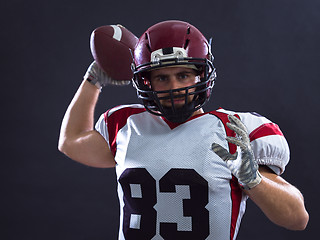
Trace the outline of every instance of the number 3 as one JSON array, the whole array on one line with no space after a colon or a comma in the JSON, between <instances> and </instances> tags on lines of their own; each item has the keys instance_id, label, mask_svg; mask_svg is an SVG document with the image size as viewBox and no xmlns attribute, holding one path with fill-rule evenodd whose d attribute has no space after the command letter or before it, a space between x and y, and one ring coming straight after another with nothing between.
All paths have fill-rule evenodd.
<instances>
[{"instance_id":1,"label":"number 3","mask_svg":"<svg viewBox=\"0 0 320 240\"><path fill-rule=\"evenodd\" d=\"M122 174L119 179L121 185L124 193L124 202L123 231L125 238L129 240L144 239L150 239L156 234L157 214L153 206L157 203L156 181L146 169L142 168L133 168L131 169L126 169ZM160 222L160 235L165 239L205 239L209 234L209 212L205 207L208 203L208 182L193 169L170 169L159 181L159 192L175 192L175 185L188 185L190 190L190 199L183 199L183 210L184 216L192 217L192 231L177 231L177 223L172 223ZM141 197L132 196L131 188L135 184L139 184L141 189ZM140 224L138 228L134 228L130 227L130 223L133 216L138 216L140 220Z\"/></svg>"}]
</instances>

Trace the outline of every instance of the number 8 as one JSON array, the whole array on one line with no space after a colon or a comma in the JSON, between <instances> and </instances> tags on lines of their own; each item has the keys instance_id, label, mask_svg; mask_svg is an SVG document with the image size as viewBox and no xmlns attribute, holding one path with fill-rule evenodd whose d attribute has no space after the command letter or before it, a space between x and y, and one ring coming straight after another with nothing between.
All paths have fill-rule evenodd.
<instances>
[{"instance_id":1,"label":"number 8","mask_svg":"<svg viewBox=\"0 0 320 240\"><path fill-rule=\"evenodd\" d=\"M145 168L133 168L131 169L126 169L122 174L119 179L121 185L124 193L124 201L123 232L126 239L130 240L141 239L151 239L156 233L156 217L157 213L153 207L156 203L156 181ZM184 216L188 216L192 217L192 231L177 231L177 223L170 223L160 222L160 235L165 239L205 239L209 234L209 212L205 207L208 202L208 182L203 178L193 169L170 169L159 181L160 192L175 192L175 185L188 185L190 190L190 199L183 199L183 210ZM139 184L141 188L141 196L139 197L133 195L130 187L135 184ZM133 216L140 216L140 224L139 228L133 228L129 226Z\"/></svg>"}]
</instances>

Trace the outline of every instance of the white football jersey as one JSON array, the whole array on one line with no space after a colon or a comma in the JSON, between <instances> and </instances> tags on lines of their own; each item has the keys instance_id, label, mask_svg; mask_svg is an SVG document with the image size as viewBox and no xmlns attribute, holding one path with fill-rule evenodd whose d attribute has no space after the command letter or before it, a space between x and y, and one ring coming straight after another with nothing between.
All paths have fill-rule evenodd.
<instances>
[{"instance_id":1,"label":"white football jersey","mask_svg":"<svg viewBox=\"0 0 320 240\"><path fill-rule=\"evenodd\" d=\"M119 239L134 240L150 239L154 240L167 239L200 240L204 239L217 240L232 240L236 239L242 217L244 213L247 197L240 188L235 177L231 173L222 159L210 149L213 142L218 143L232 153L236 151L236 146L225 141L226 135L232 136L236 133L225 127L228 114L236 114L247 126L256 160L259 164L267 165L278 174L282 174L289 159L289 147L278 126L267 119L254 113L237 113L221 109L195 116L182 124L171 123L161 117L150 114L142 105L127 105L114 108L102 114L96 125L96 129L107 141L116 161L116 171L118 183L118 193L120 204L120 220Z\"/></svg>"}]
</instances>

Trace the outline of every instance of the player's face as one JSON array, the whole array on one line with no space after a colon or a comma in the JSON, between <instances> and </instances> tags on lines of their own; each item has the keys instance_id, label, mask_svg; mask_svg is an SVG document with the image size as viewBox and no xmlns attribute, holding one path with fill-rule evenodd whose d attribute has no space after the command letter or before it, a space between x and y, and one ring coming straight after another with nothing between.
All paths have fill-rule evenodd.
<instances>
[{"instance_id":1,"label":"player's face","mask_svg":"<svg viewBox=\"0 0 320 240\"><path fill-rule=\"evenodd\" d=\"M194 85L200 81L200 76L197 75L196 71L190 68L182 67L169 67L165 68L162 68L151 71L150 76L150 80L153 91L163 91L181 88L188 87ZM182 96L174 99L174 103L175 107L182 107L185 103L185 98L186 97ZM171 99L163 99L159 101L163 106L168 107L172 106ZM178 92L174 92L174 95L184 95L186 91L183 90ZM159 97L165 97L169 95L168 93L162 93L157 95ZM190 102L194 95L189 95L187 100ZM188 91L194 90L193 88Z\"/></svg>"}]
</instances>

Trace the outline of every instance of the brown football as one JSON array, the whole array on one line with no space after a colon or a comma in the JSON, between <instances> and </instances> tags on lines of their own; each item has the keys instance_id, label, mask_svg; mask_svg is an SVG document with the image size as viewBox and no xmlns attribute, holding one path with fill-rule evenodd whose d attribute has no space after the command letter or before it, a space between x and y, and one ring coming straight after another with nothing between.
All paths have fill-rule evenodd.
<instances>
[{"instance_id":1,"label":"brown football","mask_svg":"<svg viewBox=\"0 0 320 240\"><path fill-rule=\"evenodd\" d=\"M131 65L133 61L132 55L133 51L138 39L134 34L124 27L120 25L106 25L97 28L92 32L90 42L91 53L92 53L94 59L102 69L106 72L108 76L115 80L131 80L133 76Z\"/></svg>"}]
</instances>

